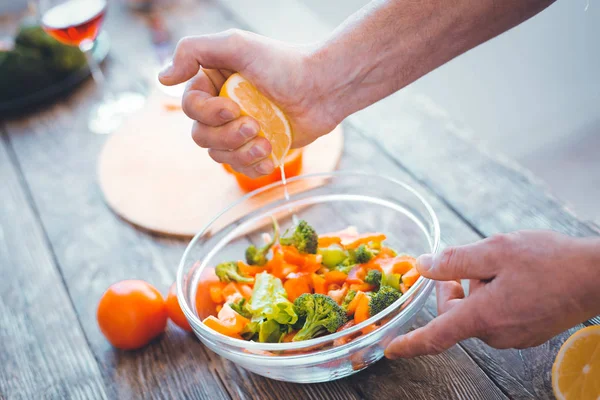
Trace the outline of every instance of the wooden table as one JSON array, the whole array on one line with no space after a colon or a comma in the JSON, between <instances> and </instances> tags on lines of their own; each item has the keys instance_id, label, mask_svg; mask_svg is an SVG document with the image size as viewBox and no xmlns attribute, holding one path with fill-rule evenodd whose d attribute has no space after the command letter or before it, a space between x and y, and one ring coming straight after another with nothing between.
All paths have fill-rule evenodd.
<instances>
[{"instance_id":1,"label":"wooden table","mask_svg":"<svg viewBox=\"0 0 600 400\"><path fill-rule=\"evenodd\" d=\"M142 278L154 283L164 294L174 279L177 265L187 242L148 235L116 217L104 203L96 179L96 158L107 137L91 135L86 129L86 112L100 96L94 84L88 81L66 98L22 116L0 121L0 179L2 183L0 217L0 399L81 398L139 399L143 398L276 399L482 398L551 398L550 369L556 352L570 332L566 332L540 347L520 351L492 349L476 339L467 340L438 356L396 361L385 360L349 378L323 384L299 385L269 380L240 369L206 349L198 340L170 325L165 336L141 351L129 352L114 351L101 334L94 319L98 298L111 283L125 278ZM474 143L473 136L411 87L349 118L345 123L346 147L340 168L384 172L409 183L426 195L440 217L443 244L465 244L493 234L520 229L552 229L579 236L597 235L600 229L577 219L531 176L506 160L500 160ZM187 0L162 13L176 36L214 32L237 27L297 42L320 38L332 29L317 20L303 5L294 1ZM147 87L154 85L157 66L145 17L133 14L116 4L110 10L106 26L113 39L111 56L105 66L111 85ZM415 324L424 325L436 315L433 295Z\"/></svg>"}]
</instances>

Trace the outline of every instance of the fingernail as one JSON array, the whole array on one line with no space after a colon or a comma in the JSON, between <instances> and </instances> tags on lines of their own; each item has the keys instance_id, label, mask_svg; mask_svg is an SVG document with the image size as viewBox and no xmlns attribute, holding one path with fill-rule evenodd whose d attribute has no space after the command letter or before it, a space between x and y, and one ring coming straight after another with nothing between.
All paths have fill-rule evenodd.
<instances>
[{"instance_id":1,"label":"fingernail","mask_svg":"<svg viewBox=\"0 0 600 400\"><path fill-rule=\"evenodd\" d=\"M392 360L394 360L402 357L402 356L401 352L390 350L390 347L392 346L388 346L384 351L384 356L389 359Z\"/></svg>"},{"instance_id":2,"label":"fingernail","mask_svg":"<svg viewBox=\"0 0 600 400\"><path fill-rule=\"evenodd\" d=\"M228 121L233 119L234 117L234 116L233 112L228 109L223 109L219 112L219 116L224 120Z\"/></svg>"},{"instance_id":3,"label":"fingernail","mask_svg":"<svg viewBox=\"0 0 600 400\"><path fill-rule=\"evenodd\" d=\"M433 263L433 258L431 254L423 254L417 258L417 270L421 272L425 272L429 271L432 267Z\"/></svg>"},{"instance_id":4,"label":"fingernail","mask_svg":"<svg viewBox=\"0 0 600 400\"><path fill-rule=\"evenodd\" d=\"M240 128L240 132L243 138L245 139L249 139L255 137L257 133L257 130L255 126L248 124L243 124Z\"/></svg>"},{"instance_id":5,"label":"fingernail","mask_svg":"<svg viewBox=\"0 0 600 400\"><path fill-rule=\"evenodd\" d=\"M256 159L265 157L267 155L266 151L260 146L256 145L252 147L249 152L252 158Z\"/></svg>"},{"instance_id":6,"label":"fingernail","mask_svg":"<svg viewBox=\"0 0 600 400\"><path fill-rule=\"evenodd\" d=\"M165 78L163 77L167 77L172 74L173 68L173 64L171 60L167 65L165 65L161 71L160 70L159 76Z\"/></svg>"},{"instance_id":7,"label":"fingernail","mask_svg":"<svg viewBox=\"0 0 600 400\"><path fill-rule=\"evenodd\" d=\"M270 160L265 160L257 165L256 170L258 173L263 174L267 174L271 173L274 167L272 161Z\"/></svg>"}]
</instances>

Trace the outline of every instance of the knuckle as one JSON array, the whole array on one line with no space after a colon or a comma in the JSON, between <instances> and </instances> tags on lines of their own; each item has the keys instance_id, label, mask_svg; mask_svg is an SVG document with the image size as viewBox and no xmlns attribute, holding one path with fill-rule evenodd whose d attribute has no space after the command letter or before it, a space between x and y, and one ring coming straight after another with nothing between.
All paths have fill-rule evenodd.
<instances>
[{"instance_id":1,"label":"knuckle","mask_svg":"<svg viewBox=\"0 0 600 400\"><path fill-rule=\"evenodd\" d=\"M460 266L460 250L456 247L451 246L444 249L440 254L439 263L438 267L443 269L444 268Z\"/></svg>"},{"instance_id":2,"label":"knuckle","mask_svg":"<svg viewBox=\"0 0 600 400\"><path fill-rule=\"evenodd\" d=\"M241 43L245 39L245 35L246 35L244 31L236 28L232 28L225 31L225 35L228 41L233 45Z\"/></svg>"},{"instance_id":3,"label":"knuckle","mask_svg":"<svg viewBox=\"0 0 600 400\"><path fill-rule=\"evenodd\" d=\"M175 53L178 54L185 54L190 51L190 50L194 44L194 38L190 36L188 36L180 39L177 44L176 47Z\"/></svg>"},{"instance_id":4,"label":"knuckle","mask_svg":"<svg viewBox=\"0 0 600 400\"><path fill-rule=\"evenodd\" d=\"M205 130L203 126L196 122L195 121L192 130L192 138L195 143L200 147L204 148L208 148L210 147L209 140L209 136Z\"/></svg>"},{"instance_id":5,"label":"knuckle","mask_svg":"<svg viewBox=\"0 0 600 400\"><path fill-rule=\"evenodd\" d=\"M436 355L441 353L446 350L447 345L446 347L439 338L434 338L426 343L424 347L425 347L425 352L430 355Z\"/></svg>"},{"instance_id":6,"label":"knuckle","mask_svg":"<svg viewBox=\"0 0 600 400\"><path fill-rule=\"evenodd\" d=\"M512 243L512 236L509 234L501 233L499 234L495 234L489 238L489 243L494 247L500 249L505 249L509 247Z\"/></svg>"},{"instance_id":7,"label":"knuckle","mask_svg":"<svg viewBox=\"0 0 600 400\"><path fill-rule=\"evenodd\" d=\"M252 155L251 156L250 151L249 149L247 150L236 150L234 153L234 159L241 165L248 166L253 163L254 159Z\"/></svg>"}]
</instances>

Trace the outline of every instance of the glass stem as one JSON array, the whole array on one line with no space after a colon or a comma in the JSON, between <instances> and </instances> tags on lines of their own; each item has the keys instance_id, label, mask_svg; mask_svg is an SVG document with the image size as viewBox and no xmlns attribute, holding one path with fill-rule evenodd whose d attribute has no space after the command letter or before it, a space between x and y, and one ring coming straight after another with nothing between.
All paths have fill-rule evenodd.
<instances>
[{"instance_id":1,"label":"glass stem","mask_svg":"<svg viewBox=\"0 0 600 400\"><path fill-rule=\"evenodd\" d=\"M94 81L100 90L102 95L104 99L110 101L116 99L112 91L107 83L104 75L98 63L95 59L93 55L93 42L83 42L80 46L80 50L84 53L87 60L87 63Z\"/></svg>"}]
</instances>

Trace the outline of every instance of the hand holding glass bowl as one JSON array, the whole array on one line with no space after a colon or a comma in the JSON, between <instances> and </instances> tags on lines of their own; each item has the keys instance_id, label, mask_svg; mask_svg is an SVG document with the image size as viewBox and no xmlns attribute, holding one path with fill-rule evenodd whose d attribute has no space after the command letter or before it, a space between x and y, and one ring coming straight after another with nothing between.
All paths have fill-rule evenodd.
<instances>
[{"instance_id":1,"label":"hand holding glass bowl","mask_svg":"<svg viewBox=\"0 0 600 400\"><path fill-rule=\"evenodd\" d=\"M363 322L342 331L308 340L284 343L261 343L232 338L216 332L201 322L206 315L198 315L198 311L207 295L205 291L198 290L205 269L240 256L249 243L270 229L272 215L280 222L283 231L292 226L291 213L308 222L319 232L339 231L349 226L355 226L359 232L383 232L387 234L386 245L412 255L437 252L439 244L439 225L434 212L425 200L409 186L389 178L361 173L338 172L329 174L310 175L293 178L288 182L291 198L285 202L282 183L274 183L250 193L227 208L193 238L183 256L177 274L178 301L195 334L211 350L248 370L273 379L302 383L322 382L345 377L369 366L383 357L385 347L397 336L407 332L418 313L433 290L433 282L420 276L412 287L391 306ZM234 214L236 222L214 232L221 219L229 219ZM241 217L240 209L249 204L254 204L254 211ZM373 324L380 325L377 329L361 335L363 330Z\"/></svg>"}]
</instances>

